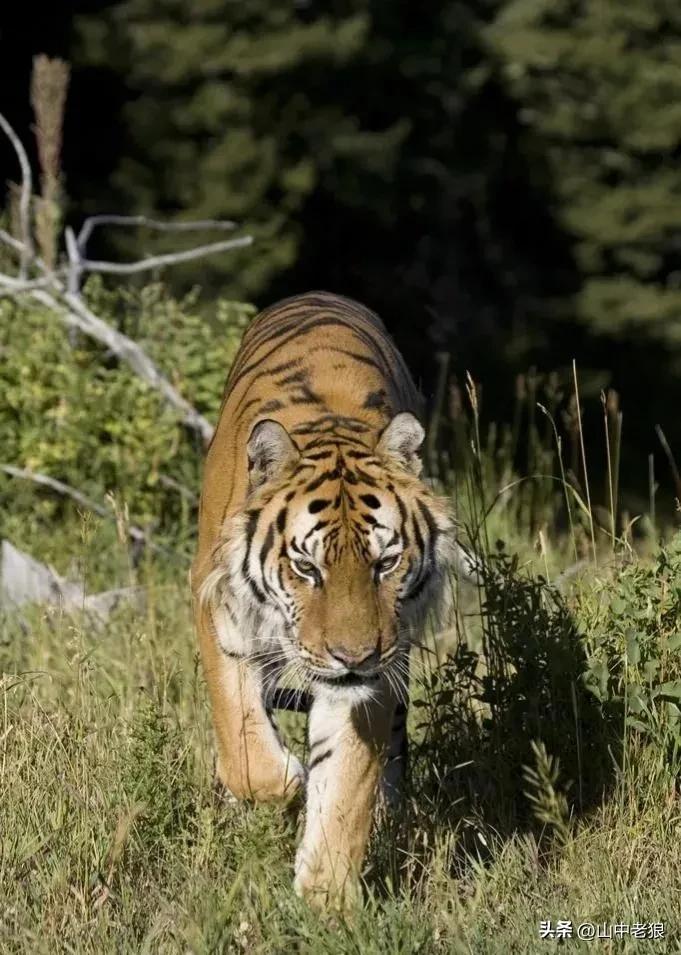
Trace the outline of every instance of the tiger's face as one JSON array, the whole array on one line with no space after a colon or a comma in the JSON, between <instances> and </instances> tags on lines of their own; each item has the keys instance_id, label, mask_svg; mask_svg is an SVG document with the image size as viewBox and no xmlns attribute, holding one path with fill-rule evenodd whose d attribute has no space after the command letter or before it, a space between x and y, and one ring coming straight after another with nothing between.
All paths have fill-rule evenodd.
<instances>
[{"instance_id":1,"label":"tiger's face","mask_svg":"<svg viewBox=\"0 0 681 955\"><path fill-rule=\"evenodd\" d=\"M261 620L260 632L275 632L285 655L303 679L334 691L367 690L385 673L399 677L401 651L408 645L410 630L442 587L453 543L453 525L446 508L416 476L420 466L416 453L424 432L414 417L404 412L392 421L374 450L330 439L312 443L301 453L281 425L267 420L256 425L249 444L251 491L246 512L232 517L225 529L225 541L216 554L216 572L227 585L222 599Z\"/></svg>"}]
</instances>

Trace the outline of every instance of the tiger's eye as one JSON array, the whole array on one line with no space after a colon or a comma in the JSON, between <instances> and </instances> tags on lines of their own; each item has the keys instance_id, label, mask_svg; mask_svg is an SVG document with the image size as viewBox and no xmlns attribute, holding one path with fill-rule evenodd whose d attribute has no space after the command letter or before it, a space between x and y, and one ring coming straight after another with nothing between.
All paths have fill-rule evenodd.
<instances>
[{"instance_id":1,"label":"tiger's eye","mask_svg":"<svg viewBox=\"0 0 681 955\"><path fill-rule=\"evenodd\" d=\"M396 554L380 559L376 564L376 570L378 574L386 574L396 568L400 560L401 556L400 554Z\"/></svg>"},{"instance_id":2,"label":"tiger's eye","mask_svg":"<svg viewBox=\"0 0 681 955\"><path fill-rule=\"evenodd\" d=\"M316 567L312 562L301 559L296 559L291 561L291 564L295 572L304 577L315 578L316 580L318 573Z\"/></svg>"}]
</instances>

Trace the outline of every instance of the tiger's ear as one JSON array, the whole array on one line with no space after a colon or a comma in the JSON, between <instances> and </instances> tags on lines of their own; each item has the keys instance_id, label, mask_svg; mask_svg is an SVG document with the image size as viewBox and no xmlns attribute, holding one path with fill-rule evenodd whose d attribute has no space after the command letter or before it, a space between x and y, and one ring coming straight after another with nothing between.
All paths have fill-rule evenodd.
<instances>
[{"instance_id":1,"label":"tiger's ear","mask_svg":"<svg viewBox=\"0 0 681 955\"><path fill-rule=\"evenodd\" d=\"M279 476L289 466L293 465L300 457L300 453L284 427L279 423L269 418L258 422L251 431L247 445L249 480L249 488L253 489Z\"/></svg>"},{"instance_id":2,"label":"tiger's ear","mask_svg":"<svg viewBox=\"0 0 681 955\"><path fill-rule=\"evenodd\" d=\"M394 416L381 435L376 448L377 452L397 459L400 464L418 476L422 468L422 463L418 451L423 442L425 435L424 429L415 416L409 412L401 412Z\"/></svg>"}]
</instances>

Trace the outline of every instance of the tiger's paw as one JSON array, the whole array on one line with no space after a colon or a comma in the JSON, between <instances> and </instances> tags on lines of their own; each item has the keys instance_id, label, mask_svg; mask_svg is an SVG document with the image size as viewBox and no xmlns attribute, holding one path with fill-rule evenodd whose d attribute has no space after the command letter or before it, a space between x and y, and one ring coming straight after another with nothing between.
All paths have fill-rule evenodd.
<instances>
[{"instance_id":1,"label":"tiger's paw","mask_svg":"<svg viewBox=\"0 0 681 955\"><path fill-rule=\"evenodd\" d=\"M298 896L304 899L309 906L319 911L336 911L347 915L361 903L362 897L361 888L359 880L346 863L339 859L334 866L331 859L322 862L318 859L310 864L302 847L300 847L296 856L294 886L294 890Z\"/></svg>"},{"instance_id":2,"label":"tiger's paw","mask_svg":"<svg viewBox=\"0 0 681 955\"><path fill-rule=\"evenodd\" d=\"M304 791L306 780L306 769L294 755L287 751L282 751L280 759L274 760L258 760L246 765L242 762L235 766L219 758L216 767L217 779L233 799L266 802L289 803Z\"/></svg>"}]
</instances>

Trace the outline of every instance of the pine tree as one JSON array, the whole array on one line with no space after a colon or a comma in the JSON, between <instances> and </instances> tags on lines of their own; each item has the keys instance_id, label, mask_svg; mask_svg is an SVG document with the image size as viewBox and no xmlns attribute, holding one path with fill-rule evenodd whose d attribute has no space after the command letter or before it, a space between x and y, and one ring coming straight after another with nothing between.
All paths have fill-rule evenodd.
<instances>
[{"instance_id":1,"label":"pine tree","mask_svg":"<svg viewBox=\"0 0 681 955\"><path fill-rule=\"evenodd\" d=\"M377 309L402 341L410 343L412 364L431 371L433 346L450 350L468 367L519 358L541 329L546 300L569 286L571 263L544 205L543 184L531 180L521 127L480 33L496 8L496 0L423 0L418 4L381 0L337 0L321 5L271 0L120 0L104 15L83 21L79 63L86 59L123 77L130 95L123 122L127 133L115 179L122 208L137 212L235 218L257 238L244 254L202 264L201 282L205 289L211 279L229 294L263 302L292 291L321 287L354 295Z\"/></svg>"},{"instance_id":2,"label":"pine tree","mask_svg":"<svg viewBox=\"0 0 681 955\"><path fill-rule=\"evenodd\" d=\"M113 181L126 207L142 212L238 220L257 238L256 248L222 263L208 263L240 296L251 297L296 260L303 237L296 216L322 177L342 178L348 164L370 176L387 177L405 127L395 122L371 129L344 106L344 90L350 83L353 63L366 41L369 21L360 4L326 3L323 15L311 15L306 3L292 4L283 0L126 0L110 8L106 15L81 20L80 60L113 70L123 77L130 95L123 119L130 139Z\"/></svg>"},{"instance_id":3,"label":"pine tree","mask_svg":"<svg viewBox=\"0 0 681 955\"><path fill-rule=\"evenodd\" d=\"M488 36L504 64L504 73L521 108L520 116L534 140L534 148L546 156L555 193L555 215L570 241L582 281L572 308L595 332L612 336L643 335L672 346L681 343L681 6L673 0L512 0L501 8Z\"/></svg>"}]
</instances>

